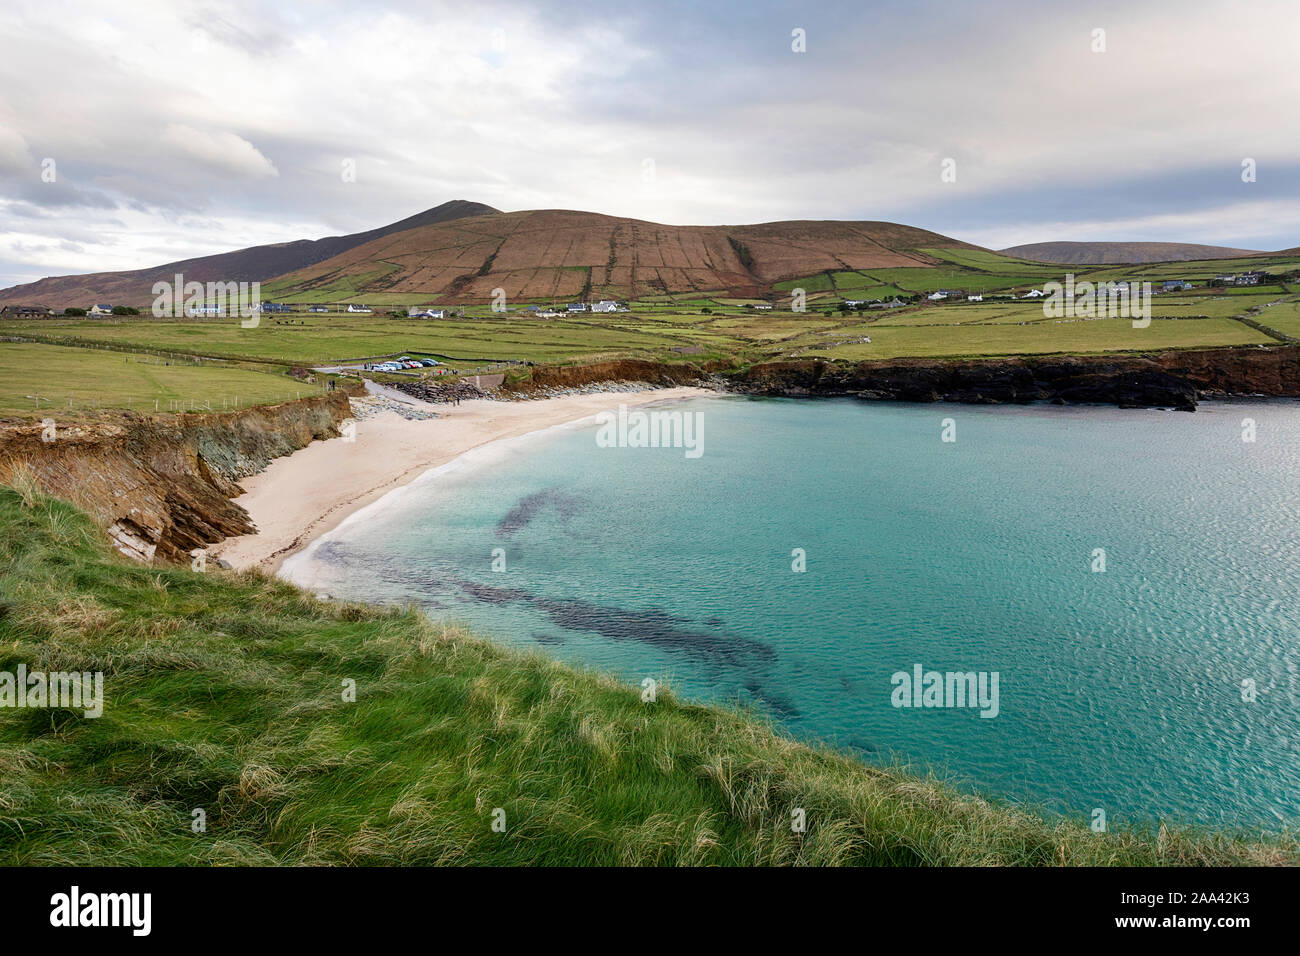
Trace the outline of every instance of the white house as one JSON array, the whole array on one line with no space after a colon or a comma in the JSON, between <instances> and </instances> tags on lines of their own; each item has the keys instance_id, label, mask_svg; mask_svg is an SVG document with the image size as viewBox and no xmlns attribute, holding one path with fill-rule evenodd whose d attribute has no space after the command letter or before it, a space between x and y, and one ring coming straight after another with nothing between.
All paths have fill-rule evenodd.
<instances>
[{"instance_id":1,"label":"white house","mask_svg":"<svg viewBox=\"0 0 1300 956\"><path fill-rule=\"evenodd\" d=\"M1045 294L1040 290L1032 290L1021 297L1022 299L1035 298L1041 297Z\"/></svg>"},{"instance_id":2,"label":"white house","mask_svg":"<svg viewBox=\"0 0 1300 956\"><path fill-rule=\"evenodd\" d=\"M226 312L222 306L215 304L191 304L186 311L188 315L196 317L222 317Z\"/></svg>"},{"instance_id":3,"label":"white house","mask_svg":"<svg viewBox=\"0 0 1300 956\"><path fill-rule=\"evenodd\" d=\"M939 301L947 298L947 294L941 291L937 291L927 296L927 299L931 301Z\"/></svg>"},{"instance_id":4,"label":"white house","mask_svg":"<svg viewBox=\"0 0 1300 956\"><path fill-rule=\"evenodd\" d=\"M108 304L94 304L86 313L91 316L103 316L112 314L112 306Z\"/></svg>"},{"instance_id":5,"label":"white house","mask_svg":"<svg viewBox=\"0 0 1300 956\"><path fill-rule=\"evenodd\" d=\"M347 308L347 312L352 313L360 313L369 314L373 312L373 310L364 305L349 304Z\"/></svg>"},{"instance_id":6,"label":"white house","mask_svg":"<svg viewBox=\"0 0 1300 956\"><path fill-rule=\"evenodd\" d=\"M972 302L983 302L983 294L972 294L967 296L967 301Z\"/></svg>"},{"instance_id":7,"label":"white house","mask_svg":"<svg viewBox=\"0 0 1300 956\"><path fill-rule=\"evenodd\" d=\"M408 310L408 318L443 318L445 315L445 310L441 309L424 309L412 308Z\"/></svg>"},{"instance_id":8,"label":"white house","mask_svg":"<svg viewBox=\"0 0 1300 956\"><path fill-rule=\"evenodd\" d=\"M755 304L754 307L755 310L766 311L771 311L773 308L772 304L768 303L762 303L760 304Z\"/></svg>"},{"instance_id":9,"label":"white house","mask_svg":"<svg viewBox=\"0 0 1300 956\"><path fill-rule=\"evenodd\" d=\"M583 312L587 311L587 307L585 303L569 303L566 307L567 312Z\"/></svg>"},{"instance_id":10,"label":"white house","mask_svg":"<svg viewBox=\"0 0 1300 956\"><path fill-rule=\"evenodd\" d=\"M617 301L611 300L603 300L592 305L591 312L610 313L618 311L618 305Z\"/></svg>"}]
</instances>

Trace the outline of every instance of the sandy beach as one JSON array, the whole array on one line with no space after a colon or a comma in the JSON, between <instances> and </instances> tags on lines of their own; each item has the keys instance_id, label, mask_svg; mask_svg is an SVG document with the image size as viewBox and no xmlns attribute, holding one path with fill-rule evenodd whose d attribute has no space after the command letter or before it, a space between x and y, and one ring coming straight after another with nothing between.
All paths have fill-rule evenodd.
<instances>
[{"instance_id":1,"label":"sandy beach","mask_svg":"<svg viewBox=\"0 0 1300 956\"><path fill-rule=\"evenodd\" d=\"M283 561L335 527L354 512L428 471L484 444L587 418L622 404L633 406L716 394L706 389L683 387L639 392L580 394L537 400L510 402L483 400L462 401L458 406L411 403L438 413L435 420L409 420L389 410L357 422L354 441L317 441L291 455L272 462L266 470L240 482L246 493L235 500L249 512L259 533L227 539L209 549L209 557L220 557L236 568L258 567L274 573Z\"/></svg>"}]
</instances>

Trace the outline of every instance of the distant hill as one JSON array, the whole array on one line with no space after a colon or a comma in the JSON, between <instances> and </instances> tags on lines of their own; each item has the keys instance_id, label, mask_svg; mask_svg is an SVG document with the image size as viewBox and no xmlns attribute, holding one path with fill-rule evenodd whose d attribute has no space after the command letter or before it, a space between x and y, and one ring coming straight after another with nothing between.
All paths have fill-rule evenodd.
<instances>
[{"instance_id":1,"label":"distant hill","mask_svg":"<svg viewBox=\"0 0 1300 956\"><path fill-rule=\"evenodd\" d=\"M173 262L142 270L53 277L0 290L0 304L42 305L56 308L72 306L86 307L95 302L139 306L152 303L152 285L158 281L171 281L176 273L182 273L187 281L264 281L312 265L389 234L466 217L498 213L494 208L475 202L453 200L389 225L349 235L265 245Z\"/></svg>"},{"instance_id":2,"label":"distant hill","mask_svg":"<svg viewBox=\"0 0 1300 956\"><path fill-rule=\"evenodd\" d=\"M1247 257L1267 254L1262 251L1197 244L1157 242L1081 242L1059 241L1027 244L999 250L1005 255L1042 262L1084 265L1107 264L1133 264Z\"/></svg>"},{"instance_id":3,"label":"distant hill","mask_svg":"<svg viewBox=\"0 0 1300 956\"><path fill-rule=\"evenodd\" d=\"M631 298L666 293L719 292L748 296L766 293L774 282L824 271L935 265L938 260L917 250L928 248L981 248L924 230L888 222L796 221L734 226L676 226L570 210L538 210L477 216L395 232L279 278L272 286L277 297L398 293L433 300L474 302L490 300L494 289L503 289L509 300L575 300L588 297Z\"/></svg>"}]
</instances>

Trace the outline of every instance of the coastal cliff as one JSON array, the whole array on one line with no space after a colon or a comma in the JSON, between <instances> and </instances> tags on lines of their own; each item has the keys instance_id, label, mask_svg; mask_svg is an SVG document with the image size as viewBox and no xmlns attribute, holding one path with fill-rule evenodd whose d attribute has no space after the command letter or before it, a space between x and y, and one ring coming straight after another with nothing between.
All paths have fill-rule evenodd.
<instances>
[{"instance_id":1,"label":"coastal cliff","mask_svg":"<svg viewBox=\"0 0 1300 956\"><path fill-rule=\"evenodd\" d=\"M0 423L0 484L17 485L30 482L44 492L73 502L93 515L108 532L118 550L134 558L188 561L191 550L255 530L245 510L231 500L244 492L237 481L263 469L273 459L291 453L317 439L339 436L338 425L350 415L347 391L340 391L275 405L261 405L230 412L169 415L147 415L125 412L109 417L46 426L34 421Z\"/></svg>"},{"instance_id":2,"label":"coastal cliff","mask_svg":"<svg viewBox=\"0 0 1300 956\"><path fill-rule=\"evenodd\" d=\"M530 370L530 374L523 378L504 382L498 391L503 397L527 397L534 393L570 389L611 382L632 382L667 387L708 384L711 366L702 367L689 363L670 363L637 359L622 359L587 364L556 366L539 366Z\"/></svg>"},{"instance_id":3,"label":"coastal cliff","mask_svg":"<svg viewBox=\"0 0 1300 956\"><path fill-rule=\"evenodd\" d=\"M1235 396L1300 397L1300 347L1286 346L1273 348L1172 351L1141 355L949 360L911 359L841 363L812 359L762 363L723 376L728 388L737 392L781 396L855 396L866 400L933 401L986 404L1046 402L1113 404L1122 407L1169 407L1193 411L1201 398Z\"/></svg>"}]
</instances>

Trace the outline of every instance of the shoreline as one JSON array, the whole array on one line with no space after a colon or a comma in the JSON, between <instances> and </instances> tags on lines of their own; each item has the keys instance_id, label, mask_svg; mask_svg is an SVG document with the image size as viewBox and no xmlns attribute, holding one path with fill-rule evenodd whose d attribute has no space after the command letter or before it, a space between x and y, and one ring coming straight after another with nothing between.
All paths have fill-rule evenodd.
<instances>
[{"instance_id":1,"label":"shoreline","mask_svg":"<svg viewBox=\"0 0 1300 956\"><path fill-rule=\"evenodd\" d=\"M618 405L641 406L718 395L715 390L687 386L634 392L603 392L510 402L475 399L448 406L424 406L437 410L437 419L409 420L389 410L357 422L354 442L338 438L314 442L289 455L272 461L264 470L240 482L245 493L233 500L247 511L258 532L225 539L207 549L208 559L224 559L233 569L259 568L275 575L287 561L367 507L473 451L501 441L526 437L558 426L573 425Z\"/></svg>"}]
</instances>

